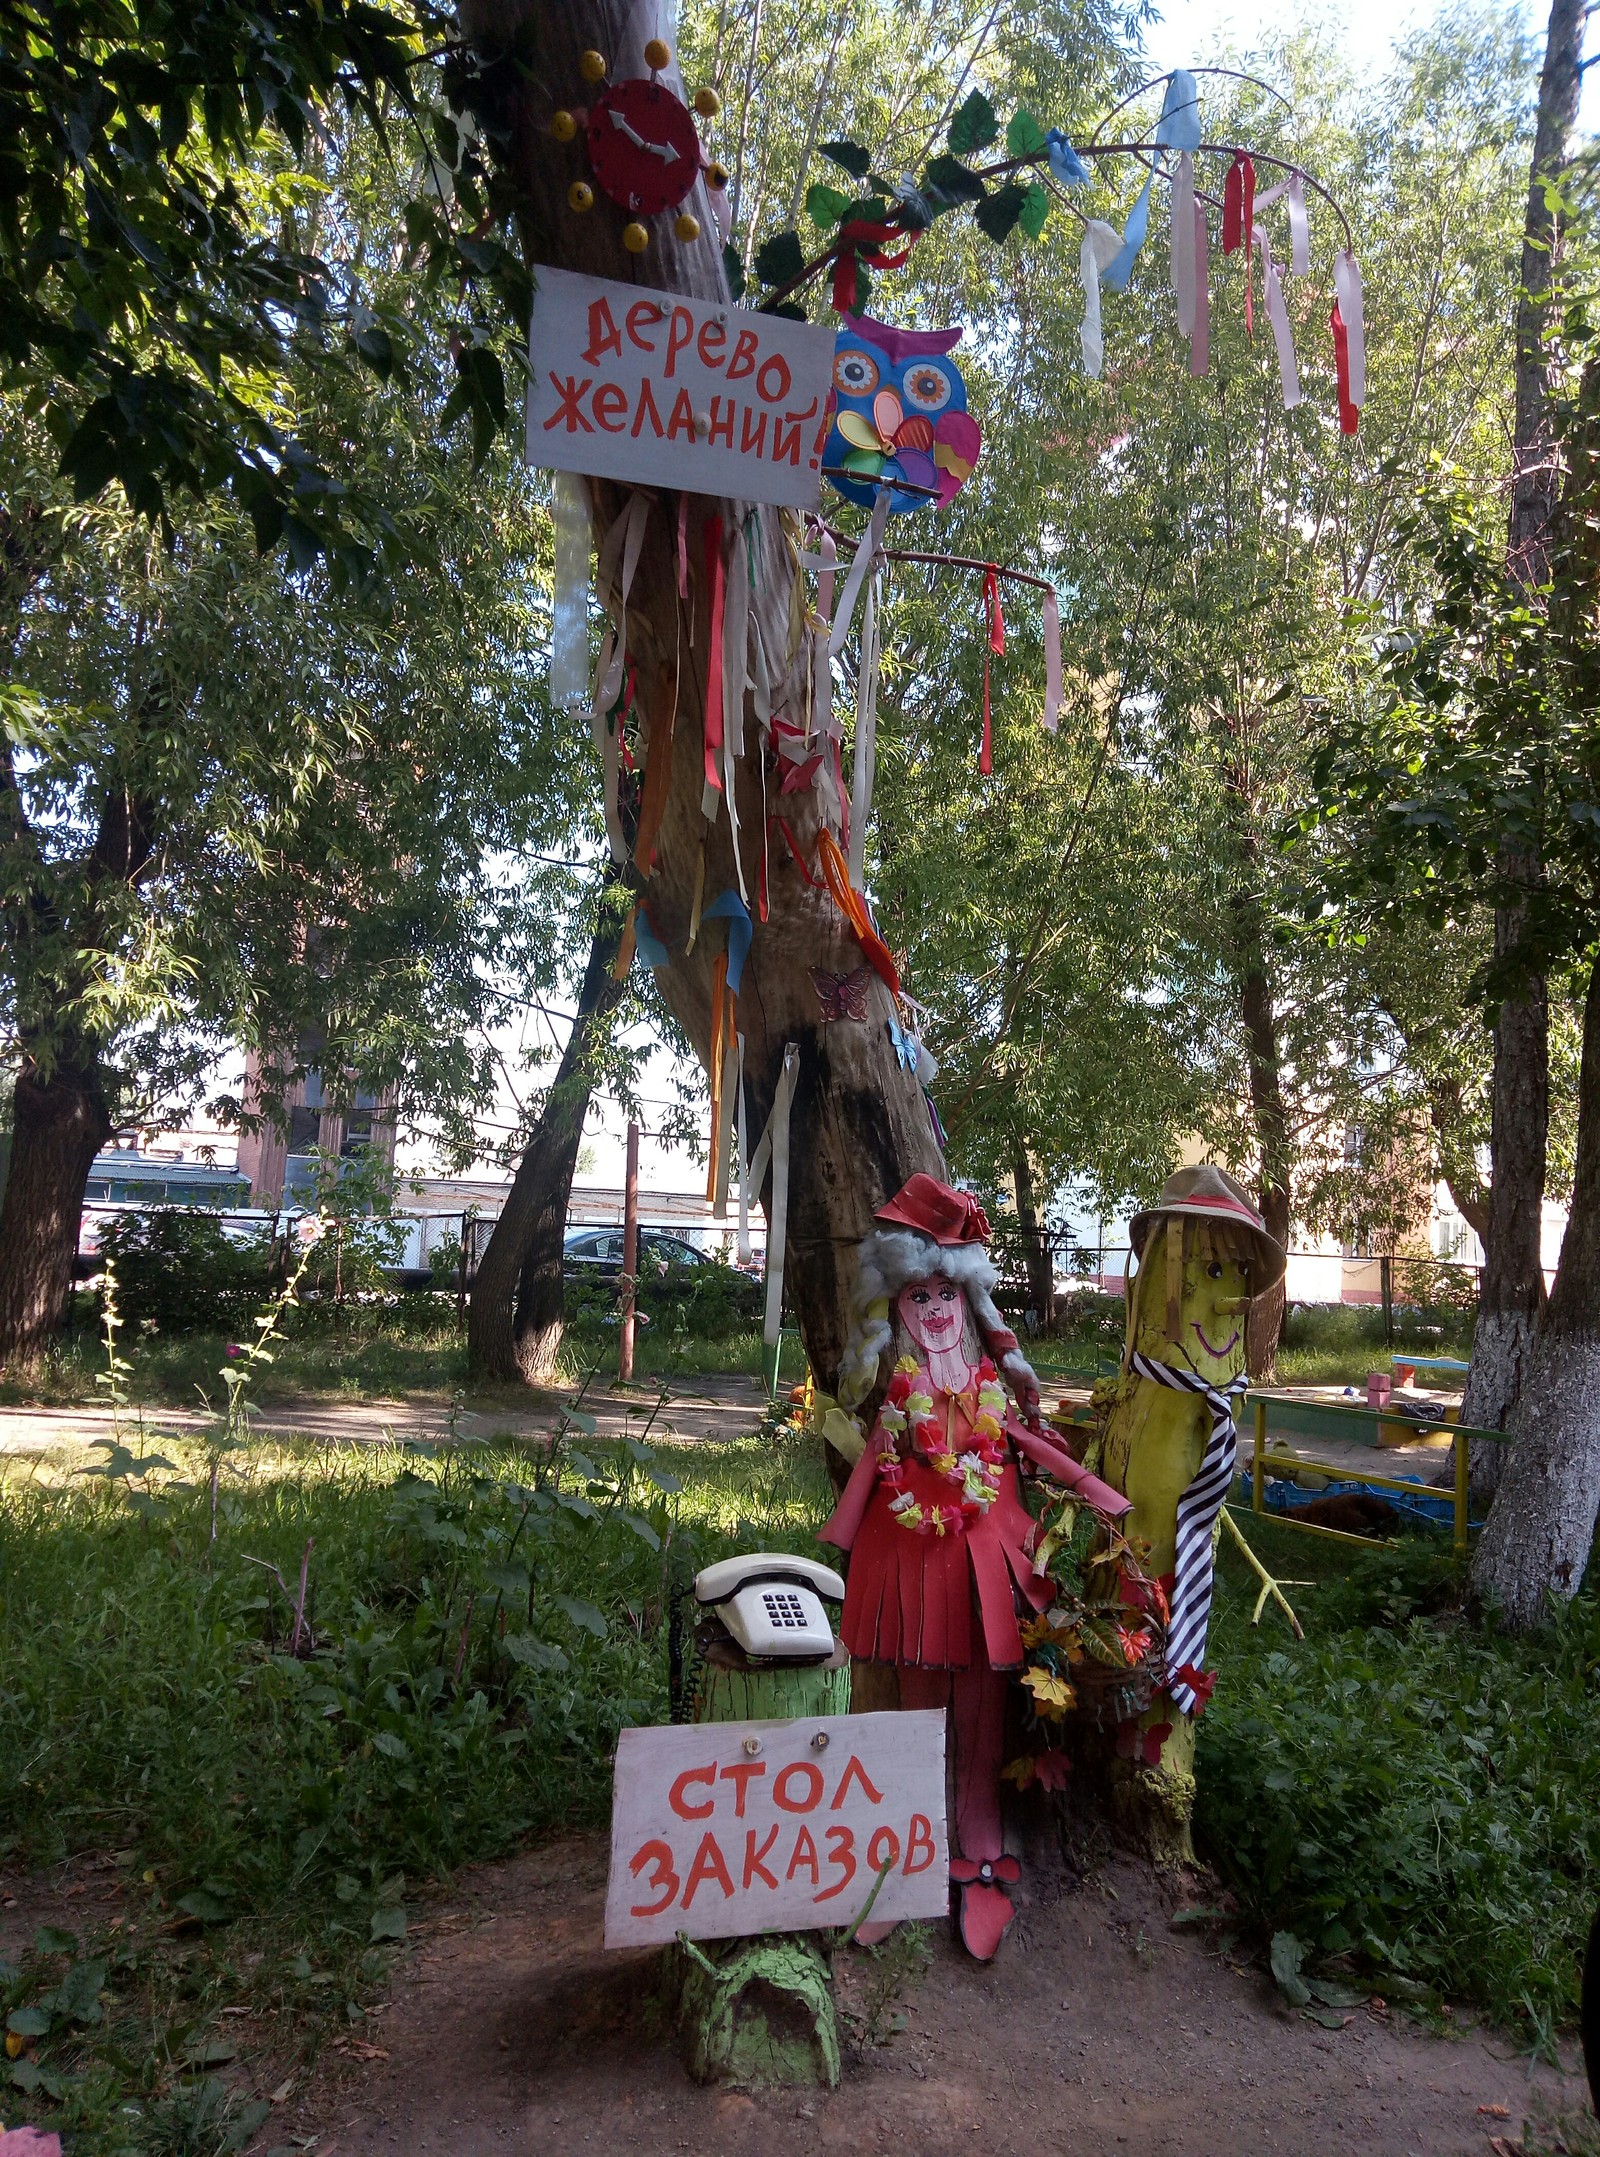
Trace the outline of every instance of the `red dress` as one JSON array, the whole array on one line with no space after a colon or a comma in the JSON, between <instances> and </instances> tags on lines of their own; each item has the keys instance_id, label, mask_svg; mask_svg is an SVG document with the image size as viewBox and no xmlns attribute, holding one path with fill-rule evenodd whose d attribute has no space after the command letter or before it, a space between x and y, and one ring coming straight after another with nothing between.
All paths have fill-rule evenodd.
<instances>
[{"instance_id":1,"label":"red dress","mask_svg":"<svg viewBox=\"0 0 1600 2157\"><path fill-rule=\"evenodd\" d=\"M903 1488L927 1511L951 1503L952 1485L916 1451L905 1459L899 1489L883 1480L876 1464L885 1439L878 1425L857 1462L834 1514L818 1532L820 1539L851 1553L840 1634L854 1657L880 1662L959 1670L980 1663L995 1669L1017 1668L1023 1661L1017 1598L1030 1610L1041 1610L1052 1600L1051 1582L1035 1576L1026 1544L1034 1523L1021 1502L1016 1465L1005 1464L994 1502L962 1532L937 1534L904 1527L889 1508ZM1087 1474L1066 1452L1007 1414L1004 1427L1016 1451L1064 1482L1121 1512L1127 1503ZM970 1396L954 1398L953 1451L971 1429ZM951 1397L936 1391L924 1370L913 1383L933 1398L940 1422ZM972 1613L974 1587L983 1637L974 1652Z\"/></svg>"}]
</instances>

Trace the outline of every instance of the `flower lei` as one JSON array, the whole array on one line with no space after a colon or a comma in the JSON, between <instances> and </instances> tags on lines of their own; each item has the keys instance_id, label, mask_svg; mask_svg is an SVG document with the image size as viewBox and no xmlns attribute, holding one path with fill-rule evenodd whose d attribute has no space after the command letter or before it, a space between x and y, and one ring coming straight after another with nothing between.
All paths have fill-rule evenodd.
<instances>
[{"instance_id":1,"label":"flower lei","mask_svg":"<svg viewBox=\"0 0 1600 2157\"><path fill-rule=\"evenodd\" d=\"M1003 1430L1008 1398L988 1357L979 1364L976 1411L971 1420L972 1444L959 1456L950 1449L944 1429L934 1416L932 1396L912 1387L920 1365L909 1356L898 1364L878 1419L877 1476L896 1492L889 1509L901 1526L913 1532L940 1536L964 1534L969 1526L986 1515L999 1493L1005 1458ZM958 1496L952 1504L924 1505L906 1486L905 1463L897 1443L908 1428L933 1468L953 1486Z\"/></svg>"}]
</instances>

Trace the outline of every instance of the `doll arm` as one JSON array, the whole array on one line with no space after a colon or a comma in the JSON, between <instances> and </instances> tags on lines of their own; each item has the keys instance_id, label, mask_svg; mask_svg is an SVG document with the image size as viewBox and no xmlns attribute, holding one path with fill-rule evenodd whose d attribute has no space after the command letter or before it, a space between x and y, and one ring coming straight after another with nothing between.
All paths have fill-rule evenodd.
<instances>
[{"instance_id":1,"label":"doll arm","mask_svg":"<svg viewBox=\"0 0 1600 2157\"><path fill-rule=\"evenodd\" d=\"M1012 1418L1008 1426L1017 1447L1027 1458L1087 1503L1113 1517L1120 1517L1131 1509L1132 1501L1083 1468L1067 1451Z\"/></svg>"}]
</instances>

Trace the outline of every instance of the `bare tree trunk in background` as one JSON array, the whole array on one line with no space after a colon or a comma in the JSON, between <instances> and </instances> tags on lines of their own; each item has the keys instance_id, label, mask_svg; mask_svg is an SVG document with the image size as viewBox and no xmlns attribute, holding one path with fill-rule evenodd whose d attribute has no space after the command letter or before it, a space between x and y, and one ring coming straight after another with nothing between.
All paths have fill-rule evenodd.
<instances>
[{"instance_id":1,"label":"bare tree trunk in background","mask_svg":"<svg viewBox=\"0 0 1600 2157\"><path fill-rule=\"evenodd\" d=\"M13 1106L14 1141L0 1219L0 1363L17 1375L35 1368L64 1319L72 1288L85 1189L94 1157L114 1130L97 1061L90 1051L81 1068L57 1064L46 1079L26 1057L16 1079Z\"/></svg>"},{"instance_id":2,"label":"bare tree trunk in background","mask_svg":"<svg viewBox=\"0 0 1600 2157\"><path fill-rule=\"evenodd\" d=\"M1600 1509L1600 966L1591 969L1585 1005L1573 1190L1556 1278L1529 1350L1520 1393L1506 1425L1510 1444L1473 1567L1474 1592L1498 1606L1513 1629L1528 1630L1545 1617L1550 1599L1569 1600L1582 1584ZM1596 594L1600 589L1600 362L1592 358L1584 368L1577 411L1565 428L1565 478L1554 531L1560 543L1548 631L1577 711L1592 711L1600 697L1600 664L1596 644Z\"/></svg>"},{"instance_id":3,"label":"bare tree trunk in background","mask_svg":"<svg viewBox=\"0 0 1600 2157\"><path fill-rule=\"evenodd\" d=\"M1022 1238L1029 1302L1041 1328L1048 1328L1054 1315L1054 1267L1049 1235L1039 1218L1032 1165L1025 1144L1019 1141L1014 1149L1013 1180L1016 1209Z\"/></svg>"},{"instance_id":4,"label":"bare tree trunk in background","mask_svg":"<svg viewBox=\"0 0 1600 2157\"><path fill-rule=\"evenodd\" d=\"M1268 1233L1287 1249L1291 1224L1288 1124L1282 1081L1281 1049L1271 983L1267 969L1261 907L1252 881L1244 884L1232 902L1236 994L1247 1045L1250 1097L1258 1151L1257 1202ZM1275 1375L1275 1362L1286 1305L1285 1283L1281 1277L1272 1289L1252 1301L1246 1327L1247 1368L1253 1381L1270 1382ZM1254 840L1246 833L1244 843L1247 876L1253 877L1255 862Z\"/></svg>"},{"instance_id":5,"label":"bare tree trunk in background","mask_svg":"<svg viewBox=\"0 0 1600 2157\"><path fill-rule=\"evenodd\" d=\"M569 1035L541 1113L527 1140L505 1204L481 1258L472 1289L468 1326L470 1368L475 1379L542 1384L553 1379L564 1329L564 1237L572 1183L594 1082L595 1059L625 989L613 971L620 947L623 917L604 895Z\"/></svg>"},{"instance_id":6,"label":"bare tree trunk in background","mask_svg":"<svg viewBox=\"0 0 1600 2157\"><path fill-rule=\"evenodd\" d=\"M826 894L810 888L782 848L769 858L770 919L757 923L738 1004L751 1132L760 1133L769 1115L786 1042L799 1046L799 1078L792 1109L788 1289L818 1381L831 1389L851 1321L856 1245L872 1226L875 1208L917 1170L943 1171L919 1085L897 1062L887 1028L889 991L873 979L867 1022L823 1023L808 969L817 964L848 973L861 963L858 944ZM473 100L499 155L530 260L728 304L720 247L703 187L684 204L700 219L701 237L680 243L666 217L652 221L649 250L634 257L620 243L626 216L604 197L583 217L569 211L565 193L578 167L548 130L553 103L583 101L578 55L592 48L605 54L613 80L647 73L642 46L658 29L654 0L461 0L459 22L481 65ZM661 994L704 1062L710 1055L713 963L722 946L719 924L708 923L685 953L698 874L708 902L737 881L727 816L707 826L701 812L708 614L704 538L707 519L719 514L726 529L742 512L731 503L687 497L688 600L679 602L676 577L677 494L657 489L627 608L628 647L653 714L678 680L670 786L645 899L673 960L656 975ZM777 510L760 507L744 527L753 556L752 592L775 649L785 649L796 565ZM745 878L754 905L766 819L759 731L750 720L736 790ZM623 508L629 491L611 482L588 481L595 533L603 535ZM818 830L815 794L789 795L798 845L812 859Z\"/></svg>"},{"instance_id":7,"label":"bare tree trunk in background","mask_svg":"<svg viewBox=\"0 0 1600 2157\"><path fill-rule=\"evenodd\" d=\"M1461 1420L1485 1428L1504 1428L1521 1387L1545 1294L1540 1250L1548 1119L1548 1008L1544 979L1531 976L1522 995L1503 1004L1495 1026L1491 1149L1492 1175L1477 1327ZM1559 484L1545 344L1556 230L1544 185L1563 171L1578 108L1585 13L1584 0L1554 0L1549 17L1525 221L1516 325L1516 399L1508 554L1513 573L1530 593L1546 583L1549 569L1549 527ZM1503 1450L1487 1442L1474 1449L1472 1484L1481 1498L1494 1490ZM1522 934L1523 908L1500 908L1494 929L1497 955L1514 947ZM1534 883L1542 872L1537 858L1506 859L1500 866L1521 882Z\"/></svg>"}]
</instances>

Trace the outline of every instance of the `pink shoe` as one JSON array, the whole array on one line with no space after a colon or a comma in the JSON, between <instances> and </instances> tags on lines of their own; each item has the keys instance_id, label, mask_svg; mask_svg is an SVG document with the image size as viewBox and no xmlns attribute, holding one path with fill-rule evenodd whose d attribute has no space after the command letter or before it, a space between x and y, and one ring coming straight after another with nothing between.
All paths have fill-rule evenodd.
<instances>
[{"instance_id":1,"label":"pink shoe","mask_svg":"<svg viewBox=\"0 0 1600 2157\"><path fill-rule=\"evenodd\" d=\"M951 1879L960 1892L959 1927L963 1943L974 1959L986 1962L992 1960L1016 1912L1006 1888L1020 1880L1020 1865L1014 1857L1003 1856L997 1859L980 1861L952 1858Z\"/></svg>"}]
</instances>

